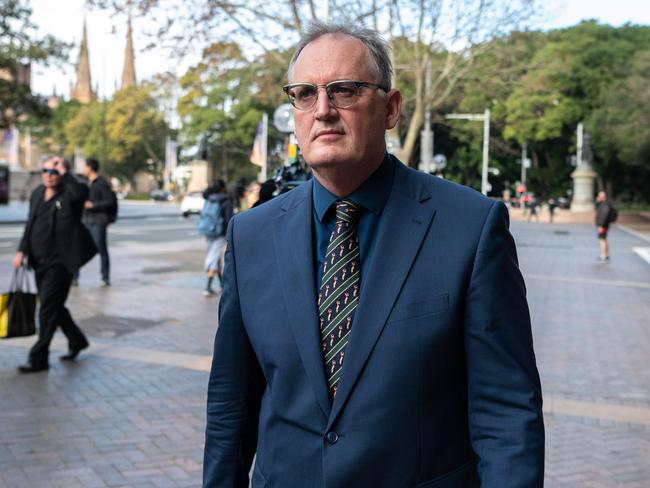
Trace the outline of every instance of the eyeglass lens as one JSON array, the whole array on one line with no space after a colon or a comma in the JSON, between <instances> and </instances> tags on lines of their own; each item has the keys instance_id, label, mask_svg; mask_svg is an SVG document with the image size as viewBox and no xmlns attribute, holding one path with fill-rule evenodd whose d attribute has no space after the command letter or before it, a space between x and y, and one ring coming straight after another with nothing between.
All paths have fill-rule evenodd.
<instances>
[{"instance_id":1,"label":"eyeglass lens","mask_svg":"<svg viewBox=\"0 0 650 488\"><path fill-rule=\"evenodd\" d=\"M57 171L59 170L53 169L43 168L42 171L42 173L46 173L52 176L58 176L61 174Z\"/></svg>"},{"instance_id":2,"label":"eyeglass lens","mask_svg":"<svg viewBox=\"0 0 650 488\"><path fill-rule=\"evenodd\" d=\"M354 82L336 82L328 84L325 88L329 99L334 106L338 108L346 108L352 105L356 100L358 96L358 87ZM289 94L296 108L303 110L311 108L317 101L319 91L316 86L304 84L294 87L290 90Z\"/></svg>"}]
</instances>

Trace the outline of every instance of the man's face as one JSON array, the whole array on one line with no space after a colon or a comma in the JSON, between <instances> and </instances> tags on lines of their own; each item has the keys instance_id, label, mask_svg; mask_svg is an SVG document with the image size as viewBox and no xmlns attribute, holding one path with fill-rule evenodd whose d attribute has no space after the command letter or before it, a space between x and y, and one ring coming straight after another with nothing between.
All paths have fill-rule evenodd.
<instances>
[{"instance_id":1,"label":"man's face","mask_svg":"<svg viewBox=\"0 0 650 488\"><path fill-rule=\"evenodd\" d=\"M82 171L84 176L89 177L92 171L92 169L89 165L85 164L84 163Z\"/></svg>"},{"instance_id":2,"label":"man's face","mask_svg":"<svg viewBox=\"0 0 650 488\"><path fill-rule=\"evenodd\" d=\"M340 109L331 105L324 89L319 87L318 99L314 107L307 111L295 110L295 132L303 155L306 161L317 173L319 169L341 169L345 172L363 172L376 166L385 153L385 130L393 127L398 119L401 100L399 92L392 90L387 94L382 90L361 88L359 98L350 108ZM369 52L365 45L358 40L349 36L337 34L329 34L320 37L307 45L301 52L294 66L291 83L307 82L320 85L339 80L350 80L374 83L378 81L373 74Z\"/></svg>"},{"instance_id":3,"label":"man's face","mask_svg":"<svg viewBox=\"0 0 650 488\"><path fill-rule=\"evenodd\" d=\"M58 186L60 182L60 175L54 164L53 160L48 160L43 164L42 171L42 179L43 183L46 188L54 188Z\"/></svg>"}]
</instances>

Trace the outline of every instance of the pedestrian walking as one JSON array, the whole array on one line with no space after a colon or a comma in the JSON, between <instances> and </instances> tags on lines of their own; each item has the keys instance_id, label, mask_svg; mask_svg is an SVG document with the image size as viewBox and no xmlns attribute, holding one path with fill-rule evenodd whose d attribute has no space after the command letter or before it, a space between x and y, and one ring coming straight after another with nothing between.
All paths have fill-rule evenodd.
<instances>
[{"instance_id":1,"label":"pedestrian walking","mask_svg":"<svg viewBox=\"0 0 650 488\"><path fill-rule=\"evenodd\" d=\"M386 152L385 131L394 128L401 114L401 93L391 86L392 65L385 41L375 31L360 27L316 23L305 29L289 66L286 92L295 109L295 131L303 156L315 177L262 205L234 216L228 228L222 294L208 390L203 486L208 488L277 486L285 488L326 487L543 487L544 439L541 388L535 360L524 281L518 267L514 241L508 230L508 212L503 203L489 199L472 189L414 170Z\"/></svg>"},{"instance_id":2,"label":"pedestrian walking","mask_svg":"<svg viewBox=\"0 0 650 488\"><path fill-rule=\"evenodd\" d=\"M534 217L537 223L539 221L539 215L538 211L539 203L534 195L530 195L527 205L529 210L527 220L529 223Z\"/></svg>"},{"instance_id":3,"label":"pedestrian walking","mask_svg":"<svg viewBox=\"0 0 650 488\"><path fill-rule=\"evenodd\" d=\"M598 258L599 260L604 262L609 261L610 257L609 252L609 247L607 239L610 224L616 220L618 213L609 200L605 191L601 191L597 194L596 203L596 219L597 233L599 241L600 254Z\"/></svg>"},{"instance_id":4,"label":"pedestrian walking","mask_svg":"<svg viewBox=\"0 0 650 488\"><path fill-rule=\"evenodd\" d=\"M554 218L555 212L558 206L558 201L554 198L550 198L548 201L549 218L549 222L552 223L554 222Z\"/></svg>"},{"instance_id":5,"label":"pedestrian walking","mask_svg":"<svg viewBox=\"0 0 650 488\"><path fill-rule=\"evenodd\" d=\"M99 161L93 158L88 158L85 163L83 172L89 183L89 196L85 203L82 221L90 231L100 255L101 286L110 286L110 261L108 249L108 240L107 233L108 225L113 222L117 209L117 200L116 196L107 180L98 174L100 166Z\"/></svg>"},{"instance_id":6,"label":"pedestrian walking","mask_svg":"<svg viewBox=\"0 0 650 488\"><path fill-rule=\"evenodd\" d=\"M33 191L30 200L29 216L19 248L13 260L13 266L16 270L26 262L35 272L40 304L39 317L39 338L29 352L28 362L18 368L21 373L29 373L49 369L49 346L56 330L60 326L68 341L68 353L60 358L64 360L74 360L80 351L89 346L88 340L76 324L65 305L74 273L97 253L92 237L81 222L83 207L88 195L88 188L73 177L67 170L63 158L55 157L46 161L42 168L42 184Z\"/></svg>"},{"instance_id":7,"label":"pedestrian walking","mask_svg":"<svg viewBox=\"0 0 650 488\"><path fill-rule=\"evenodd\" d=\"M215 276L219 281L219 285L221 289L221 281L223 257L226 244L225 233L228 224L233 215L233 206L231 198L227 193L226 183L222 180L217 180L203 192L205 202L200 214L197 226L199 233L205 236L207 245L207 252L204 264L204 268L207 275L207 283L203 296L210 297L216 294L212 286Z\"/></svg>"}]
</instances>

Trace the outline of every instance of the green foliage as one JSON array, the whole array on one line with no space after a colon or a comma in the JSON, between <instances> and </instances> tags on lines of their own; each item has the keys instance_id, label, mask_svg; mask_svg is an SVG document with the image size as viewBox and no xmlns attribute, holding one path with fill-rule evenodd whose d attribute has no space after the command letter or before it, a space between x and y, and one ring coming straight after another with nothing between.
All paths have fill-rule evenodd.
<instances>
[{"instance_id":1,"label":"green foliage","mask_svg":"<svg viewBox=\"0 0 650 488\"><path fill-rule=\"evenodd\" d=\"M155 100L150 96L151 86L129 87L119 90L109 102L96 102L80 107L73 116L65 123L64 132L67 143L66 152L71 155L78 146L87 157L95 157L102 161L105 171L112 176L124 178L131 181L136 173L141 170L152 171L157 177L162 173L165 139L169 131L162 114L158 109Z\"/></svg>"},{"instance_id":2,"label":"green foliage","mask_svg":"<svg viewBox=\"0 0 650 488\"><path fill-rule=\"evenodd\" d=\"M24 125L30 126L32 133L36 136L35 140L41 151L47 153L60 154L64 153L69 144L65 130L65 124L77 114L82 106L80 102L75 100L60 102L51 112L51 116L44 120L38 117L31 116Z\"/></svg>"},{"instance_id":3,"label":"green foliage","mask_svg":"<svg viewBox=\"0 0 650 488\"><path fill-rule=\"evenodd\" d=\"M467 185L479 188L483 130L481 122L446 121L445 113L481 113L487 108L491 109L490 167L499 169L501 174L489 176L495 194L519 180L521 147L525 142L534 165L528 171L528 188L542 197L561 196L572 186L569 156L575 152L575 128L580 121L593 136L594 165L607 189L629 200L650 202L650 28L630 25L617 28L588 21L571 28L550 32L516 32L472 45L471 51L449 52L442 45L416 41L406 35L392 39L397 85L405 98L399 131L403 141L414 131L416 115L423 118L424 59L431 59L433 84L429 97L432 106L436 153L444 153L449 160L444 176ZM248 162L257 125L265 112L271 116L275 108L286 100L280 88L286 81L286 68L292 51L268 50L253 58L235 41L212 42L204 51L202 59L179 79L180 93L176 109L181 118L180 141L185 148L196 146L197 156L209 160L217 176L230 181L254 178L259 168ZM114 174L130 178L138 169L160 170L165 136L168 130L156 105L168 105L174 97L175 78L161 74L156 87L122 90L110 101L82 106L73 101L56 108L43 134L50 147L65 147L69 155L76 146L104 161ZM284 136L269 125L269 148L271 163L280 161ZM410 164L419 161L418 143L411 137ZM448 68L453 74L443 75Z\"/></svg>"},{"instance_id":4,"label":"green foliage","mask_svg":"<svg viewBox=\"0 0 650 488\"><path fill-rule=\"evenodd\" d=\"M584 121L586 129L592 134L595 158L594 165L607 189L625 198L650 201L650 120L650 98L648 80L650 73L650 28L630 25L617 28L589 21L570 28L547 33L533 32L512 34L506 38L497 38L475 49L484 49L484 54L476 57L472 76L465 80L452 98L454 104L444 112L481 112L488 106L492 112L491 139L491 158L496 158L505 170L502 177L512 183L519 178L520 165L516 161L522 144L526 142L534 165L528 172L528 188L543 196L558 196L571 188L569 156L576 151L575 132L577 124ZM454 122L448 154L453 154L457 145L475 146L482 136L480 123ZM500 179L490 176L490 182ZM481 158L474 157L477 165Z\"/></svg>"},{"instance_id":5,"label":"green foliage","mask_svg":"<svg viewBox=\"0 0 650 488\"><path fill-rule=\"evenodd\" d=\"M575 27L550 33L546 42L530 61L530 68L519 81L506 103L508 113L505 137L516 139L521 143L525 141L541 141L561 136L565 127L582 121L598 103L601 96L611 83L625 73L625 65L636 49L634 38L625 28L619 29L593 22L584 22Z\"/></svg>"},{"instance_id":6,"label":"green foliage","mask_svg":"<svg viewBox=\"0 0 650 488\"><path fill-rule=\"evenodd\" d=\"M33 62L45 64L53 60L63 60L69 46L49 35L44 37L36 37L34 25L30 21L31 9L23 0L0 0L0 75L0 129L9 126L29 115L44 119L50 115L45 98L32 95L27 80Z\"/></svg>"},{"instance_id":7,"label":"green foliage","mask_svg":"<svg viewBox=\"0 0 650 488\"><path fill-rule=\"evenodd\" d=\"M254 179L259 169L249 161L257 125L261 121L263 113L271 114L277 106L285 101L281 87L285 78L290 52L273 52L251 60L245 58L239 46L232 42L221 42L213 44L204 50L201 62L190 68L180 81L182 94L176 107L183 122L182 132L186 145L197 144L204 154L198 154L213 164L217 175L230 182L241 178ZM281 138L270 124L269 131L269 148L273 147Z\"/></svg>"},{"instance_id":8,"label":"green foliage","mask_svg":"<svg viewBox=\"0 0 650 488\"><path fill-rule=\"evenodd\" d=\"M601 105L591 113L587 123L588 129L594 134L594 150L599 156L596 160L596 168L606 181L611 182L619 193L623 193L629 199L650 202L650 83L650 49L636 54L631 61L628 74L615 82L601 97Z\"/></svg>"}]
</instances>

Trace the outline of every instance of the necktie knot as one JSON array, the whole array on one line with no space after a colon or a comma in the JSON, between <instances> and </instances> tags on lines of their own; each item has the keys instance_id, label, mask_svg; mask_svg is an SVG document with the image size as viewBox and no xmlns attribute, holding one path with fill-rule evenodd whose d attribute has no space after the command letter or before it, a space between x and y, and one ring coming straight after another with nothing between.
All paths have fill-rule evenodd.
<instances>
[{"instance_id":1,"label":"necktie knot","mask_svg":"<svg viewBox=\"0 0 650 488\"><path fill-rule=\"evenodd\" d=\"M360 206L348 199L344 199L336 201L336 211L337 221L344 221L350 224L355 224L358 220L361 210Z\"/></svg>"}]
</instances>

